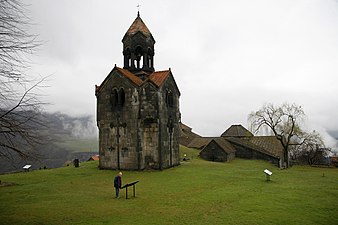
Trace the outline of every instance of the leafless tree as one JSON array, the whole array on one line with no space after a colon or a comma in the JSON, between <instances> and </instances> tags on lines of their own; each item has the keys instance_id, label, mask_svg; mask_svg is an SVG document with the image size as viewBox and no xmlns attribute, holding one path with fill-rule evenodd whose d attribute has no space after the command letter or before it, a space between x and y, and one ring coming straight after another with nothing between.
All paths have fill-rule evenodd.
<instances>
[{"instance_id":1,"label":"leafless tree","mask_svg":"<svg viewBox=\"0 0 338 225\"><path fill-rule=\"evenodd\" d=\"M45 78L33 79L26 74L30 64L29 57L34 54L40 42L36 40L36 35L29 34L28 29L31 24L29 19L25 13L25 6L18 0L0 0L0 157L5 157L10 158L12 154L16 154L24 158L32 156L32 150L34 145L41 142L40 129L44 125L41 119L41 107L43 104L39 99L38 89L43 85Z\"/></svg>"},{"instance_id":2,"label":"leafless tree","mask_svg":"<svg viewBox=\"0 0 338 225\"><path fill-rule=\"evenodd\" d=\"M292 150L290 151L292 158L297 160L300 161L308 163L310 165L316 164L320 164L323 160L324 157L327 156L330 151L330 149L325 147L325 145L323 139L320 134L316 131L315 130L311 132L302 132L297 138L297 145L292 146Z\"/></svg>"},{"instance_id":3,"label":"leafless tree","mask_svg":"<svg viewBox=\"0 0 338 225\"><path fill-rule=\"evenodd\" d=\"M284 151L284 162L286 167L289 168L289 151L291 145L296 144L293 140L299 135L303 132L300 125L303 120L305 116L303 109L299 106L295 104L291 104L285 103L280 106L276 106L270 103L265 105L257 111L250 114L248 118L251 125L251 130L256 133L257 133L261 130L268 128L272 133L280 142L283 147Z\"/></svg>"}]
</instances>

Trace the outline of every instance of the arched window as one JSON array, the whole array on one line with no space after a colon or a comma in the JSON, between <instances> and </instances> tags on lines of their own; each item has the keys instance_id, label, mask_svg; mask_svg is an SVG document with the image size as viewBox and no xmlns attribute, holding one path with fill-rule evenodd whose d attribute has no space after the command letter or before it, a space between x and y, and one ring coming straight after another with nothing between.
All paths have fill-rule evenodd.
<instances>
[{"instance_id":1,"label":"arched window","mask_svg":"<svg viewBox=\"0 0 338 225\"><path fill-rule=\"evenodd\" d=\"M118 104L118 93L116 89L113 89L110 97L110 102L112 107L115 108Z\"/></svg>"},{"instance_id":2,"label":"arched window","mask_svg":"<svg viewBox=\"0 0 338 225\"><path fill-rule=\"evenodd\" d=\"M121 107L123 107L125 102L125 93L123 88L122 87L119 91L118 96L118 105Z\"/></svg>"},{"instance_id":3,"label":"arched window","mask_svg":"<svg viewBox=\"0 0 338 225\"><path fill-rule=\"evenodd\" d=\"M166 96L166 103L168 107L174 107L174 102L173 93L171 91L167 91Z\"/></svg>"},{"instance_id":4,"label":"arched window","mask_svg":"<svg viewBox=\"0 0 338 225\"><path fill-rule=\"evenodd\" d=\"M142 68L143 64L143 60L142 59L143 55L143 51L141 47L139 46L138 45L135 51L136 63L136 68L138 69Z\"/></svg>"},{"instance_id":5,"label":"arched window","mask_svg":"<svg viewBox=\"0 0 338 225\"><path fill-rule=\"evenodd\" d=\"M129 48L127 48L124 53L125 59L125 67L129 67L127 68L131 67L131 53Z\"/></svg>"},{"instance_id":6,"label":"arched window","mask_svg":"<svg viewBox=\"0 0 338 225\"><path fill-rule=\"evenodd\" d=\"M123 88L121 88L118 90L114 88L112 91L110 98L110 102L113 110L120 109L124 106L125 102L125 93Z\"/></svg>"}]
</instances>

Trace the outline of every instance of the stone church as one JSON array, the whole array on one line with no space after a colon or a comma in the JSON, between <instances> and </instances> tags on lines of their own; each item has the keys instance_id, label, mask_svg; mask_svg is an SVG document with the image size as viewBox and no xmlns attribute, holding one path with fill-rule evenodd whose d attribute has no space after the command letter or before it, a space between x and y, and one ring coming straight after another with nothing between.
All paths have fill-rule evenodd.
<instances>
[{"instance_id":1,"label":"stone church","mask_svg":"<svg viewBox=\"0 0 338 225\"><path fill-rule=\"evenodd\" d=\"M95 93L97 100L97 124L99 131L99 153L100 157L99 166L102 169L134 170L153 169L163 169L175 166L179 164L179 149L180 119L179 100L180 92L174 78L171 70L155 71L154 64L154 47L155 41L151 33L143 21L138 13L137 17L131 25L122 39L124 64L122 69L116 66L116 65L100 85L96 87Z\"/></svg>"}]
</instances>

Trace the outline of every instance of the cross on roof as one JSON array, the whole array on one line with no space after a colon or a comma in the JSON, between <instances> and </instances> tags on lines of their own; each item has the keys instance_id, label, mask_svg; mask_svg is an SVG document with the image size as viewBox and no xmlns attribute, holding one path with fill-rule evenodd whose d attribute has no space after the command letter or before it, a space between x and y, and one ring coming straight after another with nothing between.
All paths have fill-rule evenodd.
<instances>
[{"instance_id":1,"label":"cross on roof","mask_svg":"<svg viewBox=\"0 0 338 225\"><path fill-rule=\"evenodd\" d=\"M139 3L136 7L138 8L138 15L140 10L141 5Z\"/></svg>"}]
</instances>

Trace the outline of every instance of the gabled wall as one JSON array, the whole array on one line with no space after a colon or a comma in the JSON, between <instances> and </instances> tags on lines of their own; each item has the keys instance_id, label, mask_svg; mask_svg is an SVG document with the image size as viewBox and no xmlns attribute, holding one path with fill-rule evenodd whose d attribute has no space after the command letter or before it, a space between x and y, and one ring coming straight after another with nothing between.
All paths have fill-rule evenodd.
<instances>
[{"instance_id":1,"label":"gabled wall","mask_svg":"<svg viewBox=\"0 0 338 225\"><path fill-rule=\"evenodd\" d=\"M140 86L134 84L115 69L97 95L97 122L99 129L99 138L100 168L105 169L121 169L128 170L157 169L162 169L178 165L179 163L179 134L180 130L179 125L180 118L179 107L179 94L172 79L167 79L160 88L150 82L146 82ZM123 106L114 103L118 102L120 97L116 97L122 89L124 96ZM172 97L169 105L168 98L169 91Z\"/></svg>"},{"instance_id":2,"label":"gabled wall","mask_svg":"<svg viewBox=\"0 0 338 225\"><path fill-rule=\"evenodd\" d=\"M160 99L159 97L160 113L160 123L161 135L160 133L161 150L162 168L168 168L174 166L179 165L179 142L180 128L179 124L181 117L179 107L179 99L180 93L178 92L176 84L173 79L171 75L170 75L163 85L160 87L159 91ZM172 97L172 101L168 99L168 94L171 93Z\"/></svg>"},{"instance_id":3,"label":"gabled wall","mask_svg":"<svg viewBox=\"0 0 338 225\"><path fill-rule=\"evenodd\" d=\"M138 169L137 134L138 136L137 127L139 104L139 100L137 87L131 83L131 82L116 71L114 71L110 79L107 81L105 86L101 88L99 95L97 97L97 122L99 129L99 142L100 164L100 168L111 169ZM112 93L113 89L118 91L123 90L125 98L123 106L112 106Z\"/></svg>"},{"instance_id":4,"label":"gabled wall","mask_svg":"<svg viewBox=\"0 0 338 225\"><path fill-rule=\"evenodd\" d=\"M224 149L213 140L206 145L200 153L200 157L204 159L209 161L222 162L228 162L233 159L234 159L235 155L235 153L234 152L228 153L224 151Z\"/></svg>"}]
</instances>

